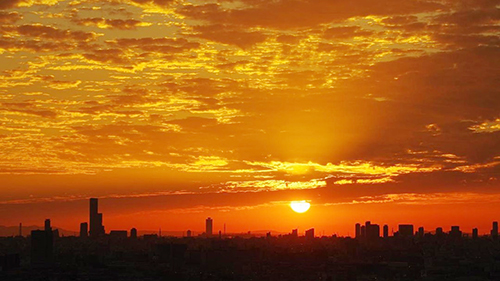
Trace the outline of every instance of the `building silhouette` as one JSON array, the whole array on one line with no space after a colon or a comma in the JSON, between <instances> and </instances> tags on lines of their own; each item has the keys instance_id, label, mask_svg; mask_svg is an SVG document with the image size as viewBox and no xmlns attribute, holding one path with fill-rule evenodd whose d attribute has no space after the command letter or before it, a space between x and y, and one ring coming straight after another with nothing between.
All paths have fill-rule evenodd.
<instances>
[{"instance_id":1,"label":"building silhouette","mask_svg":"<svg viewBox=\"0 0 500 281\"><path fill-rule=\"evenodd\" d=\"M102 236L106 233L105 232L103 224L102 213L98 213L98 199L96 198L90 198L90 216L89 220L90 224L90 237L94 237L93 238Z\"/></svg>"},{"instance_id":2,"label":"building silhouette","mask_svg":"<svg viewBox=\"0 0 500 281\"><path fill-rule=\"evenodd\" d=\"M414 226L410 224L402 224L398 225L398 235L401 237L412 237L414 234Z\"/></svg>"},{"instance_id":3,"label":"building silhouette","mask_svg":"<svg viewBox=\"0 0 500 281\"><path fill-rule=\"evenodd\" d=\"M80 225L80 235L78 235L82 238L84 238L88 237L88 223L86 222L82 222Z\"/></svg>"},{"instance_id":4,"label":"building silhouette","mask_svg":"<svg viewBox=\"0 0 500 281\"><path fill-rule=\"evenodd\" d=\"M424 236L424 227L419 227L418 230L418 236L419 238L423 238Z\"/></svg>"},{"instance_id":5,"label":"building silhouette","mask_svg":"<svg viewBox=\"0 0 500 281\"><path fill-rule=\"evenodd\" d=\"M365 225L366 237L369 241L373 241L379 238L380 236L380 229L379 225L375 224L372 224L368 222L369 223Z\"/></svg>"},{"instance_id":6,"label":"building silhouette","mask_svg":"<svg viewBox=\"0 0 500 281\"><path fill-rule=\"evenodd\" d=\"M35 230L31 231L31 264L34 266L47 266L53 263L53 246L54 234L51 227L49 219L45 220L45 225L44 230Z\"/></svg>"},{"instance_id":7,"label":"building silhouette","mask_svg":"<svg viewBox=\"0 0 500 281\"><path fill-rule=\"evenodd\" d=\"M473 239L477 239L478 237L478 230L477 228L473 228L472 233L472 237Z\"/></svg>"},{"instance_id":8,"label":"building silhouette","mask_svg":"<svg viewBox=\"0 0 500 281\"><path fill-rule=\"evenodd\" d=\"M384 225L383 228L383 236L384 238L388 238L389 236L389 230L388 225Z\"/></svg>"},{"instance_id":9,"label":"building silhouette","mask_svg":"<svg viewBox=\"0 0 500 281\"><path fill-rule=\"evenodd\" d=\"M492 224L491 237L495 239L498 238L498 222L496 221L495 220Z\"/></svg>"},{"instance_id":10,"label":"building silhouette","mask_svg":"<svg viewBox=\"0 0 500 281\"><path fill-rule=\"evenodd\" d=\"M138 237L137 230L136 228L132 228L130 231L130 238L133 239L137 239Z\"/></svg>"},{"instance_id":11,"label":"building silhouette","mask_svg":"<svg viewBox=\"0 0 500 281\"><path fill-rule=\"evenodd\" d=\"M449 233L450 237L456 238L460 238L462 235L462 231L460 231L460 227L458 226L452 226L450 231Z\"/></svg>"},{"instance_id":12,"label":"building silhouette","mask_svg":"<svg viewBox=\"0 0 500 281\"><path fill-rule=\"evenodd\" d=\"M359 238L361 235L361 225L358 223L356 223L355 228L355 238Z\"/></svg>"},{"instance_id":13,"label":"building silhouette","mask_svg":"<svg viewBox=\"0 0 500 281\"><path fill-rule=\"evenodd\" d=\"M208 217L206 220L206 231L205 231L207 236L212 236L213 234L213 222L212 218Z\"/></svg>"},{"instance_id":14,"label":"building silhouette","mask_svg":"<svg viewBox=\"0 0 500 281\"><path fill-rule=\"evenodd\" d=\"M305 235L306 239L314 239L315 235L314 232L314 228L310 228L312 229L309 229L305 231Z\"/></svg>"},{"instance_id":15,"label":"building silhouette","mask_svg":"<svg viewBox=\"0 0 500 281\"><path fill-rule=\"evenodd\" d=\"M437 227L435 233L435 234L440 236L443 235L444 232L443 231L442 227Z\"/></svg>"},{"instance_id":16,"label":"building silhouette","mask_svg":"<svg viewBox=\"0 0 500 281\"><path fill-rule=\"evenodd\" d=\"M291 236L294 237L298 237L298 229L292 229L292 231Z\"/></svg>"},{"instance_id":17,"label":"building silhouette","mask_svg":"<svg viewBox=\"0 0 500 281\"><path fill-rule=\"evenodd\" d=\"M46 219L44 223L44 230L47 231L52 231L51 223L50 219Z\"/></svg>"},{"instance_id":18,"label":"building silhouette","mask_svg":"<svg viewBox=\"0 0 500 281\"><path fill-rule=\"evenodd\" d=\"M123 240L127 239L128 235L127 231L125 230L111 230L109 234L109 238L112 240L116 241L119 240L123 241Z\"/></svg>"}]
</instances>

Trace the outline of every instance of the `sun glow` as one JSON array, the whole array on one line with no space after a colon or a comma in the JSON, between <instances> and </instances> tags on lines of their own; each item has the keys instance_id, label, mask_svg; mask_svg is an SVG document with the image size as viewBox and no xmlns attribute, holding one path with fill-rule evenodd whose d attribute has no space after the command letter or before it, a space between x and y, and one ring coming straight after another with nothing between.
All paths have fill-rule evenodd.
<instances>
[{"instance_id":1,"label":"sun glow","mask_svg":"<svg viewBox=\"0 0 500 281\"><path fill-rule=\"evenodd\" d=\"M310 203L309 203L304 200L300 201L292 201L290 204L290 208L291 206L292 210L298 213L303 213L309 210L310 206Z\"/></svg>"}]
</instances>

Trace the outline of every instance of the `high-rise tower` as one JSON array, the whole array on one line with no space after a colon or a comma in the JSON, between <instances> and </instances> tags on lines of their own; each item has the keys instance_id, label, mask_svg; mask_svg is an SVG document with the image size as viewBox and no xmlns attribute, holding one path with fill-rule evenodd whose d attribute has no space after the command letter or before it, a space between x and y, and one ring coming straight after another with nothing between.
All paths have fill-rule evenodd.
<instances>
[{"instance_id":1,"label":"high-rise tower","mask_svg":"<svg viewBox=\"0 0 500 281\"><path fill-rule=\"evenodd\" d=\"M90 198L90 220L89 218L90 224L90 237L98 237L104 235L105 233L104 227L102 223L102 213L98 213L98 199L96 198Z\"/></svg>"},{"instance_id":2,"label":"high-rise tower","mask_svg":"<svg viewBox=\"0 0 500 281\"><path fill-rule=\"evenodd\" d=\"M212 218L208 217L206 220L206 235L208 236L212 236L213 232L213 222Z\"/></svg>"},{"instance_id":3,"label":"high-rise tower","mask_svg":"<svg viewBox=\"0 0 500 281\"><path fill-rule=\"evenodd\" d=\"M498 226L498 222L496 221L494 221L492 225L491 236L491 237L496 239L497 238L498 238L499 233Z\"/></svg>"}]
</instances>

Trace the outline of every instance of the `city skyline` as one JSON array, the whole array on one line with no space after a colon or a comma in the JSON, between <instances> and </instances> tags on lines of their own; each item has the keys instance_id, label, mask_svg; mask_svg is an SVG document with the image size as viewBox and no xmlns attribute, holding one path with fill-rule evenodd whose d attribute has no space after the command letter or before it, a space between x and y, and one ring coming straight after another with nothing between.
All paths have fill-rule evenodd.
<instances>
[{"instance_id":1,"label":"city skyline","mask_svg":"<svg viewBox=\"0 0 500 281\"><path fill-rule=\"evenodd\" d=\"M354 226L354 230L353 234L341 235L337 232L325 235L324 231L320 232L316 236L314 227L302 230L303 236L311 238L316 237L337 236L341 237L362 238L370 240L378 238L387 238L393 236L400 236L404 237L415 236L422 237L426 234L437 234L460 232L459 236L465 235L473 237L486 236L497 239L499 234L498 221L491 222L491 229L487 232L479 233L478 228L474 227L469 232L458 225L451 225L449 231L445 231L442 226L438 226L434 230L430 230L424 226L417 226L410 224L399 223L390 229L388 224L377 225L371 221L365 221L364 225L357 223ZM106 235L115 236L112 234L124 233L125 236L138 237L138 230L133 226L129 226L128 230L123 230L111 229L107 234L103 221L103 213L98 213L98 198L89 198L89 218L88 222L81 222L79 232L74 231L74 235L83 238L89 237L94 239L101 238ZM223 229L214 229L214 219L208 216L205 220L205 227L204 231L194 231L190 228L182 231L181 237L186 237L199 236L208 238L213 237L217 237L222 235L226 236L226 223L223 223ZM257 236L269 236L276 235L280 236L286 233L268 230L260 230L261 233L252 233L251 230L240 232L227 233L230 237L243 234ZM45 219L45 224L42 231L52 231L51 223L51 219ZM297 236L301 234L298 227L291 230L291 235ZM20 222L18 236L23 236L22 224ZM150 232L146 235L152 234L150 230L142 230L142 232ZM157 233L161 237L162 233L160 228ZM180 236L176 235L166 235L169 236ZM94 225L90 229L89 225ZM56 228L59 234L60 230ZM218 235L214 234L218 232Z\"/></svg>"},{"instance_id":2,"label":"city skyline","mask_svg":"<svg viewBox=\"0 0 500 281\"><path fill-rule=\"evenodd\" d=\"M315 233L353 235L353 223L369 221L382 225L413 224L417 227L450 229L457 224L467 231L477 228L479 234L488 234L500 211L500 10L498 0L361 0L357 1L305 0L1 0L0 13L0 226L36 225L50 217L53 225L79 233L86 226L91 235L128 228L203 231L206 217L214 218L213 236L226 225L226 232L265 230L315 229ZM87 199L99 197L100 209L89 213ZM303 202L296 206L301 215L290 208L290 202Z\"/></svg>"}]
</instances>

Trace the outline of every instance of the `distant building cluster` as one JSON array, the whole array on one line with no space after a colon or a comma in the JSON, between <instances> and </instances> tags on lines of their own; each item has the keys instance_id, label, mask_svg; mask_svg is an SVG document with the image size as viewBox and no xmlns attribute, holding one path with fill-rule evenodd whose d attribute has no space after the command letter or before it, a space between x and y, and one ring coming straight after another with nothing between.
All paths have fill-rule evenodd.
<instances>
[{"instance_id":1,"label":"distant building cluster","mask_svg":"<svg viewBox=\"0 0 500 281\"><path fill-rule=\"evenodd\" d=\"M368 241L372 241L381 238L389 238L389 229L388 225L383 225L382 237L380 231L380 226L377 224L373 224L369 221L366 221L364 225L357 223L355 225L355 238L364 240ZM410 224L398 224L398 230L391 235L395 237L406 238L415 237L422 238L426 235L430 235L441 236L446 235L442 227L438 227L432 232L425 232L424 227L419 227L417 231L414 231L414 225ZM460 238L463 236L463 232L460 230L460 226L451 226L450 231L446 234L452 237L456 238ZM494 221L492 224L492 229L490 233L491 238L498 239L498 222ZM477 240L478 236L478 229L473 227L472 232L472 238Z\"/></svg>"},{"instance_id":2,"label":"distant building cluster","mask_svg":"<svg viewBox=\"0 0 500 281\"><path fill-rule=\"evenodd\" d=\"M226 226L217 234L214 230L214 220L209 216L205 221L205 231L195 237L190 229L181 238L162 236L160 228L158 233L139 235L137 229L104 231L103 216L98 210L98 198L90 198L89 222L81 222L79 236L60 237L58 230L53 228L50 219L46 219L43 229L31 231L31 235L26 238L22 236L22 224L19 229L19 237L0 238L0 280L29 280L34 280L42 272L54 280L155 280L155 274L159 274L167 280L425 280L500 280L500 240L498 236L498 222L493 222L489 235L478 236L478 228L472 229L472 235L464 234L458 225L445 231L440 227L427 232L422 226L416 227L411 224L400 224L394 229L367 221L363 224L355 223L355 237L317 236L314 228L306 229L301 236L298 229L292 229L289 234L273 236L269 231L262 237L249 232L236 235L226 235Z\"/></svg>"}]
</instances>

